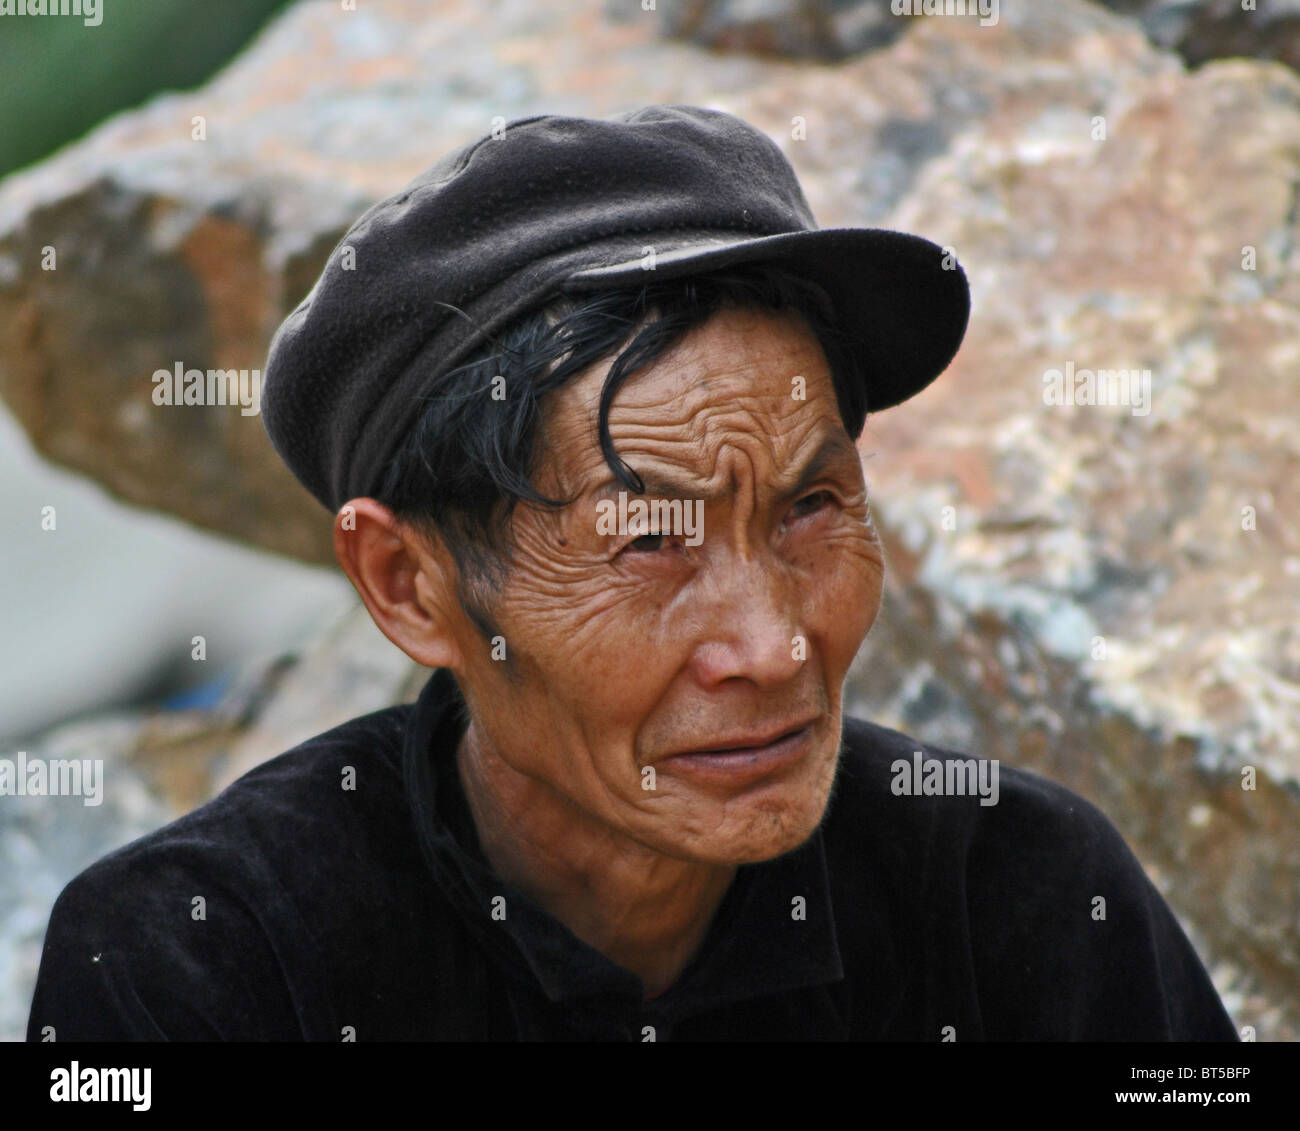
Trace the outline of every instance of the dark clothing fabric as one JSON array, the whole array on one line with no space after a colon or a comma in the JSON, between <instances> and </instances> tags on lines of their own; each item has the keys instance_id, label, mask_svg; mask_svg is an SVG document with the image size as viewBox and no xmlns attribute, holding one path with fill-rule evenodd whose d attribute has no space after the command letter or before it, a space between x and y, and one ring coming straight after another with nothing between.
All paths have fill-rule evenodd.
<instances>
[{"instance_id":1,"label":"dark clothing fabric","mask_svg":"<svg viewBox=\"0 0 1300 1131\"><path fill-rule=\"evenodd\" d=\"M496 878L481 852L453 757L465 724L463 703L450 673L438 671L415 703L350 721L251 771L202 808L102 858L66 885L52 911L29 1023L29 1041L53 1025L57 1040L607 1039L612 1040L1236 1040L1236 1033L1187 938L1115 829L1093 805L1046 779L1001 766L998 804L985 806L974 796L898 796L890 790L895 759L966 757L866 722L846 718L839 775L822 825L802 847L780 858L740 868L696 957L667 992L644 1002L640 980L581 941L526 896ZM1105 919L1093 918L1096 896L1105 898Z\"/></svg>"}]
</instances>

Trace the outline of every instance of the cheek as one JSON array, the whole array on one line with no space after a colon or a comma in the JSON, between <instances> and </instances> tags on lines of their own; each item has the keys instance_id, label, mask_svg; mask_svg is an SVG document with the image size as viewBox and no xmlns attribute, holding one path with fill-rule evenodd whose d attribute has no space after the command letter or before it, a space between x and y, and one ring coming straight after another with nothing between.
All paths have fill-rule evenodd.
<instances>
[{"instance_id":1,"label":"cheek","mask_svg":"<svg viewBox=\"0 0 1300 1131\"><path fill-rule=\"evenodd\" d=\"M531 561L518 567L499 606L504 631L518 641L520 654L563 657L569 663L586 666L611 650L611 637L624 624L635 622L644 611L645 592L609 566L608 562L595 554L563 563Z\"/></svg>"},{"instance_id":2,"label":"cheek","mask_svg":"<svg viewBox=\"0 0 1300 1131\"><path fill-rule=\"evenodd\" d=\"M503 702L511 701L510 711L532 731L556 736L554 744L583 765L568 767L570 775L626 776L636 729L653 704L647 697L663 682L656 665L670 661L669 651L653 639L656 606L644 591L610 576L589 577L576 568L569 577L519 573L496 610L516 677L512 682L504 679L500 664L490 674Z\"/></svg>"},{"instance_id":3,"label":"cheek","mask_svg":"<svg viewBox=\"0 0 1300 1131\"><path fill-rule=\"evenodd\" d=\"M804 606L809 631L820 638L832 666L846 668L874 623L882 603L884 563L880 545L874 534L855 529L838 533L819 541L800 555L800 565L808 596Z\"/></svg>"}]
</instances>

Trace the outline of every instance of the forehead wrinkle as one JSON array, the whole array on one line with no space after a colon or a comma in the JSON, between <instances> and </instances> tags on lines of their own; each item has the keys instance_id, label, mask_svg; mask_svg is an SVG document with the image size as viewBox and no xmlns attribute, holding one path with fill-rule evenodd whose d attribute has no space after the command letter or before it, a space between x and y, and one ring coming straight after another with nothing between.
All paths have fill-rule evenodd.
<instances>
[{"instance_id":1,"label":"forehead wrinkle","mask_svg":"<svg viewBox=\"0 0 1300 1131\"><path fill-rule=\"evenodd\" d=\"M728 460L728 451L753 438L761 444L762 436L756 437L753 425L757 418L760 432L767 436L771 431L763 417L733 405L712 405L679 424L653 423L642 431L624 420L617 429L611 426L611 439L621 459L640 476L648 493L664 496L716 501L732 497L735 489L719 471L719 464ZM616 495L623 486L602 461L586 491L598 498Z\"/></svg>"},{"instance_id":2,"label":"forehead wrinkle","mask_svg":"<svg viewBox=\"0 0 1300 1131\"><path fill-rule=\"evenodd\" d=\"M738 456L743 455L748 466L753 467L756 461L750 449L756 445L743 442L749 439L758 440L767 458L773 462L771 449L752 433L731 433L717 442L713 476L707 481L696 479L685 469L679 474L672 470L635 465L635 455L619 452L641 478L648 493L669 498L689 498L711 501L731 498L737 491L737 476L734 466ZM821 427L793 445L798 451L813 443L817 445L810 455L796 466L780 470L775 478L758 484L758 494L784 500L799 493L839 460L858 462L859 456L856 446L835 420L820 418ZM607 469L584 493L598 499L615 496L623 487ZM717 481L716 466L722 458L734 465L725 482ZM705 449L712 447L704 437L697 437L698 446ZM662 445L671 448L680 447L680 443Z\"/></svg>"},{"instance_id":3,"label":"forehead wrinkle","mask_svg":"<svg viewBox=\"0 0 1300 1131\"><path fill-rule=\"evenodd\" d=\"M711 501L734 494L734 486L697 479L690 471L638 466L637 456L662 459L666 464L681 466L684 445L706 459L714 448L712 479L717 480L716 465L729 449L749 437L768 440L766 463L775 462L774 443L814 404L762 387L772 374L771 350L754 349L747 335L732 333L740 343L735 355L720 365L693 333L662 357L651 372L634 374L613 405L608 422L611 441L620 458L640 475L649 491L667 497L688 497ZM598 401L607 363L600 364L563 392L550 419L554 429L580 442L561 445L566 497L602 499L625 489L610 470L598 443ZM820 347L813 358L804 358L802 349L782 349L775 370L807 373L810 385L833 385ZM761 492L790 494L834 457L820 452L819 468L781 475L775 484L761 483ZM857 451L845 432L835 447ZM807 424L811 431L824 418L820 413ZM761 457L754 451L747 459L752 468ZM800 438L789 445L796 451L804 446ZM714 439L721 427L727 429L726 438ZM734 427L739 416L747 426Z\"/></svg>"}]
</instances>

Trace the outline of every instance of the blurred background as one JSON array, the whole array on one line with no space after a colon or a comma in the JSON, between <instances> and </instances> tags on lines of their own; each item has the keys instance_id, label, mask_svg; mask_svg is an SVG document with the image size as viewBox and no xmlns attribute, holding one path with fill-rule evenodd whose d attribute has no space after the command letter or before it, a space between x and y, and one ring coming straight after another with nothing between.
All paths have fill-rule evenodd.
<instances>
[{"instance_id":1,"label":"blurred background","mask_svg":"<svg viewBox=\"0 0 1300 1131\"><path fill-rule=\"evenodd\" d=\"M22 1039L48 911L62 884L100 855L195 807L251 766L340 721L415 696L427 676L375 631L329 553L330 519L277 461L257 417L230 406L157 406L152 397L157 368L261 369L270 338L357 214L441 156L508 119L544 112L601 116L659 101L726 109L764 129L792 160L821 226L875 226L916 232L955 251L971 279L974 306L969 337L952 369L921 397L870 421L861 443L889 569L886 605L849 678L848 709L921 738L1043 773L1089 797L1115 822L1179 916L1246 1037L1293 1041L1300 1033L1300 130L1300 4L1262 0L1253 13L1219 0L985 5L985 16L896 16L887 0L357 0L225 0L219 9L173 0L103 2L102 22L32 17L0 20L0 545L0 755L103 759L104 799L0 797L0 1039ZM1066 368L1149 372L1150 406L1050 403L1044 375Z\"/></svg>"}]
</instances>

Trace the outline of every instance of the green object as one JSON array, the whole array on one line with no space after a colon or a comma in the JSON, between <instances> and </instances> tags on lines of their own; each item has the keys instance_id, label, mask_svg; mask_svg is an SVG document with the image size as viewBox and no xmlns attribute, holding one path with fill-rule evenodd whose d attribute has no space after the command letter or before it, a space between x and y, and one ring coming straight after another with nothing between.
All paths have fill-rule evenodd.
<instances>
[{"instance_id":1,"label":"green object","mask_svg":"<svg viewBox=\"0 0 1300 1131\"><path fill-rule=\"evenodd\" d=\"M239 52L288 0L221 0L220 4L203 4L188 0L100 0L100 22L93 27L76 15L6 15L0 19L0 81L4 107L0 115L0 176L38 161L61 146L76 139L113 114L138 105L160 91L192 88L206 81Z\"/></svg>"}]
</instances>

